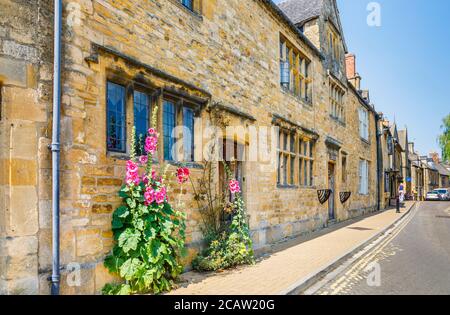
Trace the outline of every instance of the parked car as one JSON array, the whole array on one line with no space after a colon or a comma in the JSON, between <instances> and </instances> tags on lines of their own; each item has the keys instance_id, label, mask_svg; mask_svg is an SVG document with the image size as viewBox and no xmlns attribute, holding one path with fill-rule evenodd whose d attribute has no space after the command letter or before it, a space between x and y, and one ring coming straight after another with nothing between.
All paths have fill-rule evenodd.
<instances>
[{"instance_id":1,"label":"parked car","mask_svg":"<svg viewBox=\"0 0 450 315\"><path fill-rule=\"evenodd\" d=\"M447 188L441 188L434 190L439 194L440 200L446 201L450 201L450 190Z\"/></svg>"},{"instance_id":2,"label":"parked car","mask_svg":"<svg viewBox=\"0 0 450 315\"><path fill-rule=\"evenodd\" d=\"M425 200L428 201L439 201L440 199L439 193L436 191L432 191L427 193L426 198Z\"/></svg>"}]
</instances>

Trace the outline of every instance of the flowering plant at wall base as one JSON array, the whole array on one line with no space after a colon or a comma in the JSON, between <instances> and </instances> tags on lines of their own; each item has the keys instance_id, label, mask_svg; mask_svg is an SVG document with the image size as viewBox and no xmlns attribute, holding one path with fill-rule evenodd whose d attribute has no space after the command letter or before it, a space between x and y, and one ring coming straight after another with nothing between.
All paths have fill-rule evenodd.
<instances>
[{"instance_id":1,"label":"flowering plant at wall base","mask_svg":"<svg viewBox=\"0 0 450 315\"><path fill-rule=\"evenodd\" d=\"M224 214L228 212L232 214L232 221L220 232L211 234L211 230L207 230L209 234L204 236L208 245L205 250L194 259L192 265L195 270L202 271L216 271L246 264L254 264L254 258L253 247L246 216L245 205L241 193L239 182L234 179L228 180L228 188L234 199L231 205L226 202L222 203L226 206L223 209ZM227 163L223 163L225 169L228 177L231 177L231 173L226 164ZM230 195L225 193L222 197L225 201Z\"/></svg>"},{"instance_id":2,"label":"flowering plant at wall base","mask_svg":"<svg viewBox=\"0 0 450 315\"><path fill-rule=\"evenodd\" d=\"M163 177L159 176L152 166L153 156L156 152L157 138L156 130L149 130L145 151L149 156L139 158L141 164L145 164L145 172L141 177L133 148L132 147L131 158L127 163L126 182L119 193L124 203L113 213L112 227L116 244L111 254L104 260L105 267L112 273L120 276L126 282L122 284L107 284L103 289L103 294L110 295L124 295L140 293L151 293L158 294L162 292L171 290L178 275L184 270L180 260L184 252L185 232L185 215L179 211L175 211L168 201L167 192Z\"/></svg>"}]
</instances>

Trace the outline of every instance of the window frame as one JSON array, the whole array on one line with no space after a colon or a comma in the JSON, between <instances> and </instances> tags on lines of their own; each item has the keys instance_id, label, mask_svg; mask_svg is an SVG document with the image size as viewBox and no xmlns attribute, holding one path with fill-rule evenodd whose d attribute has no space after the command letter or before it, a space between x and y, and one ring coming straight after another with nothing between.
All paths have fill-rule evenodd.
<instances>
[{"instance_id":1,"label":"window frame","mask_svg":"<svg viewBox=\"0 0 450 315\"><path fill-rule=\"evenodd\" d=\"M306 138L300 136L298 140L297 139L299 149L298 152L298 161L297 163L299 167L298 172L298 181L300 187L309 188L314 187L314 181L315 149L315 143L312 139ZM303 149L306 144L306 154Z\"/></svg>"},{"instance_id":2,"label":"window frame","mask_svg":"<svg viewBox=\"0 0 450 315\"><path fill-rule=\"evenodd\" d=\"M359 194L365 196L369 195L369 169L370 162L364 159L360 159L359 164Z\"/></svg>"},{"instance_id":3,"label":"window frame","mask_svg":"<svg viewBox=\"0 0 450 315\"><path fill-rule=\"evenodd\" d=\"M340 122L345 124L346 118L345 105L344 107L345 101L344 103L345 96L346 94L344 89L343 89L337 84L331 81L331 78L330 80L329 103L330 116L334 119L338 120Z\"/></svg>"},{"instance_id":4,"label":"window frame","mask_svg":"<svg viewBox=\"0 0 450 315\"><path fill-rule=\"evenodd\" d=\"M285 37L281 33L280 35L279 43L280 75L279 81L282 89L299 98L307 104L312 104L312 89L313 80L311 76L313 72L311 71L312 61ZM282 82L283 70L285 66L281 66L287 62L288 62L289 68L289 82L287 86Z\"/></svg>"},{"instance_id":5,"label":"window frame","mask_svg":"<svg viewBox=\"0 0 450 315\"><path fill-rule=\"evenodd\" d=\"M105 111L106 133L106 151L111 153L122 154L126 154L128 150L127 123L128 112L127 111L127 102L128 104L127 95L127 85L115 80L111 79L106 79L105 100ZM109 88L110 84L122 87L123 89L123 129L122 131L124 139L122 140L123 144L123 148L119 149L115 148L110 148L109 143L110 136L109 135L109 129L110 125L109 118Z\"/></svg>"},{"instance_id":6,"label":"window frame","mask_svg":"<svg viewBox=\"0 0 450 315\"><path fill-rule=\"evenodd\" d=\"M358 112L359 114L359 134L361 139L369 143L370 133L369 111L366 108L360 107Z\"/></svg>"},{"instance_id":7,"label":"window frame","mask_svg":"<svg viewBox=\"0 0 450 315\"><path fill-rule=\"evenodd\" d=\"M277 169L277 185L284 187L295 187L295 167L296 155L295 134L291 131L284 129L280 129L278 137L278 145L277 152L278 156L277 158L278 162ZM294 158L294 163L292 163L292 158ZM294 137L294 142L292 141L292 137ZM292 148L292 144L294 144L294 148Z\"/></svg>"},{"instance_id":8,"label":"window frame","mask_svg":"<svg viewBox=\"0 0 450 315\"><path fill-rule=\"evenodd\" d=\"M135 97L136 93L140 93L147 96L147 109L146 126L147 131L150 128L151 124L152 112L155 106L155 101L152 90L139 85L133 85L132 96L132 108L133 116L132 118L133 126L136 126L135 104ZM138 141L138 134L136 129L136 141ZM147 135L147 132L144 134ZM144 153L146 152L141 152Z\"/></svg>"},{"instance_id":9,"label":"window frame","mask_svg":"<svg viewBox=\"0 0 450 315\"><path fill-rule=\"evenodd\" d=\"M280 188L314 188L314 181L315 153L316 145L315 140L294 132L287 129L280 128L278 136L277 153L277 186Z\"/></svg>"},{"instance_id":10,"label":"window frame","mask_svg":"<svg viewBox=\"0 0 450 315\"><path fill-rule=\"evenodd\" d=\"M198 116L200 105L193 101L164 91L162 98L162 117L161 121L162 129L162 149L161 156L164 161L171 163L182 163L180 162L194 163L196 150L195 139L196 119ZM166 159L166 147L165 143L166 139L166 131L164 125L164 106L166 101L170 101L174 105L175 115L175 127L176 132L173 145L176 147L176 156L172 156L172 159ZM185 128L184 121L184 108L191 110L193 114L193 124L192 126L193 132L191 140L191 161L186 160L186 151L184 150L182 154L180 152L180 145L184 149L185 141L184 133L181 135L178 128L183 127L183 133ZM182 155L181 159L179 155Z\"/></svg>"}]
</instances>

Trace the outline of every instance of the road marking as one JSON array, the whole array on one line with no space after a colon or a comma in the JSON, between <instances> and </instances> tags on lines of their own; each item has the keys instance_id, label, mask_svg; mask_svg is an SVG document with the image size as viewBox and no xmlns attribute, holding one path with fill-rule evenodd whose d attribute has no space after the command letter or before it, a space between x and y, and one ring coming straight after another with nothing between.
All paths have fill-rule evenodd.
<instances>
[{"instance_id":1,"label":"road marking","mask_svg":"<svg viewBox=\"0 0 450 315\"><path fill-rule=\"evenodd\" d=\"M376 262L375 258L380 255L387 246L399 235L415 216L422 205L422 203L418 203L417 205L407 217L397 225L390 230L387 231L387 236L381 239L378 244L376 244L371 249L369 244L365 253L364 250L354 255L362 257L339 274L336 277L342 276L336 280L331 279L309 294L327 294L336 295L345 291L349 284L354 283L356 278L360 280L366 278L361 275L366 266L372 262ZM332 291L325 291L327 284ZM387 256L395 256L395 251L394 251ZM318 293L322 290L324 290L322 293Z\"/></svg>"}]
</instances>

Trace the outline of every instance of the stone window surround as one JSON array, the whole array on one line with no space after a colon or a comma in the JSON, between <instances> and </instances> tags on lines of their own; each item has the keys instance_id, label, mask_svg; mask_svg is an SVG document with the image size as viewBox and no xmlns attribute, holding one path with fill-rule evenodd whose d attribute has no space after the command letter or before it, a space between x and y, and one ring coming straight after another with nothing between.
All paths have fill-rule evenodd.
<instances>
[{"instance_id":1,"label":"stone window surround","mask_svg":"<svg viewBox=\"0 0 450 315\"><path fill-rule=\"evenodd\" d=\"M290 53L289 59L290 69L290 83L289 87L283 86L281 83L281 76L280 79L280 85L283 92L286 92L307 105L312 106L313 102L313 84L311 76L313 72L313 64L310 58L306 55L284 35L280 33L280 37L279 41L280 45L279 53L280 67L281 71L281 63L286 61L287 56L284 55L288 52ZM295 63L295 67L291 67L293 63Z\"/></svg>"},{"instance_id":2,"label":"stone window surround","mask_svg":"<svg viewBox=\"0 0 450 315\"><path fill-rule=\"evenodd\" d=\"M358 179L359 177L358 186L358 194L361 196L369 196L370 194L370 169L371 161L364 158L360 158L359 160L358 167ZM365 167L366 174L361 174L361 165L365 165L366 169ZM365 183L365 187L362 187L363 182L361 181L365 178L366 182ZM362 192L362 188L367 189L367 192L363 191Z\"/></svg>"},{"instance_id":3,"label":"stone window surround","mask_svg":"<svg viewBox=\"0 0 450 315\"><path fill-rule=\"evenodd\" d=\"M370 144L370 127L369 110L368 110L364 107L360 107L358 110L359 131L358 131L361 141L367 144ZM364 113L366 119L362 120L362 113Z\"/></svg>"},{"instance_id":4,"label":"stone window surround","mask_svg":"<svg viewBox=\"0 0 450 315\"><path fill-rule=\"evenodd\" d=\"M328 24L327 39L326 38L327 44L327 49L328 55L330 55L334 61L340 61L342 54L341 48L339 43L341 42L341 35L339 30L335 25L331 19L327 19Z\"/></svg>"},{"instance_id":5,"label":"stone window surround","mask_svg":"<svg viewBox=\"0 0 450 315\"><path fill-rule=\"evenodd\" d=\"M338 78L333 75L331 71L328 71L329 89L329 112L330 118L336 122L341 124L342 126L346 126L346 110L344 106L345 103L346 105L346 99L348 91L348 88L342 84L342 83ZM333 87L341 91L342 96L341 107L342 113L341 117L337 117L333 115L332 106L333 102L332 95L332 91Z\"/></svg>"},{"instance_id":6,"label":"stone window surround","mask_svg":"<svg viewBox=\"0 0 450 315\"><path fill-rule=\"evenodd\" d=\"M161 104L158 115L158 130L161 130L161 135L159 139L159 146L160 150L159 158L169 163L178 163L185 162L184 160L179 161L179 157L174 157L173 160L167 160L164 158L165 154L164 149L164 130L162 125L163 123L163 105L164 101L170 101L175 107L175 127L182 126L184 121L184 109L188 108L194 111L194 119L199 116L202 107L191 100L181 96L174 91L170 92L166 90L163 90L162 97L161 101L157 101L157 103ZM175 139L175 144L177 147L177 152L179 151L180 147L184 142L179 139ZM193 148L192 156L195 157L195 146L192 142ZM182 136L179 133L176 137L177 138ZM186 162L193 163L193 161L186 161ZM194 138L190 140L194 143ZM194 131L195 129L195 120L194 122Z\"/></svg>"},{"instance_id":7,"label":"stone window surround","mask_svg":"<svg viewBox=\"0 0 450 315\"><path fill-rule=\"evenodd\" d=\"M184 93L178 93L172 89L156 89L132 80L125 79L116 75L109 73L107 76L107 82L115 83L124 86L126 95L125 114L126 125L125 132L126 133L125 142L126 152L121 152L111 151L106 148L107 156L122 160L126 160L130 158L130 141L129 132L127 126L133 125L134 119L134 112L133 108L134 104L134 91L146 93L149 97L151 111L157 106L159 107L157 125L157 129L162 131L162 108L163 100L168 99L174 101L177 109L177 126L179 126L182 121L182 117L179 110L181 108L188 107L194 110L195 117L197 118L203 108L194 101L181 95ZM163 160L169 164L178 165L182 162L176 161L178 160L168 161L164 160L164 150L160 149L158 152L158 156L155 160L155 164ZM159 148L164 148L164 136L162 135L159 139ZM191 165L192 168L197 168L200 166L191 161L186 164ZM152 112L149 116L149 127L152 119Z\"/></svg>"},{"instance_id":8,"label":"stone window surround","mask_svg":"<svg viewBox=\"0 0 450 315\"><path fill-rule=\"evenodd\" d=\"M100 65L100 58L107 57L112 57L110 65L104 67L105 75L105 88L107 80L126 86L138 86L141 91L146 91L153 96L152 107L156 103L160 109L162 105L163 94L187 100L190 104L196 104L196 109L195 116L199 115L207 106L211 101L211 94L207 91L198 87L191 83L146 64L132 57L110 48L95 43L91 43L91 55L85 58L87 63ZM139 76L134 79L128 75L117 63L117 59L125 61L128 69L142 69ZM118 160L128 160L130 156L128 144L126 153L119 153L108 151L105 145L106 156ZM176 166L185 166L189 168L200 169L204 167L202 164L194 162L182 163L175 161L167 161L168 164ZM126 116L128 126L133 124L130 115ZM126 89L127 104L126 105L129 109L129 99L130 93ZM158 128L161 129L162 119L158 116ZM154 160L155 165L164 159L159 158ZM106 102L106 93L105 93L103 102ZM131 107L133 101L131 96ZM127 133L127 140L130 134ZM105 117L105 125L107 123ZM158 114L161 115L161 110Z\"/></svg>"},{"instance_id":9,"label":"stone window surround","mask_svg":"<svg viewBox=\"0 0 450 315\"><path fill-rule=\"evenodd\" d=\"M294 143L295 143L295 151L290 153L289 146L290 141L288 144L288 149L286 153L290 154L292 153L295 155L294 168L294 184L286 184L279 182L281 174L279 171L279 167L277 164L277 189L317 189L314 185L314 176L315 172L314 155L316 148L316 144L319 136L314 130L310 130L292 122L285 118L276 114L273 114L273 119L272 124L280 128L280 133L283 132L295 137ZM313 142L313 157L307 159L313 161L313 176L309 175L312 179L312 182L310 186L306 186L298 182L300 177L299 174L299 159L301 159L303 155L299 151L299 144L302 139L305 142ZM277 155L277 162L279 156L279 152ZM279 142L280 137L278 137ZM282 151L277 151L283 153ZM281 146L281 143L278 144Z\"/></svg>"}]
</instances>

